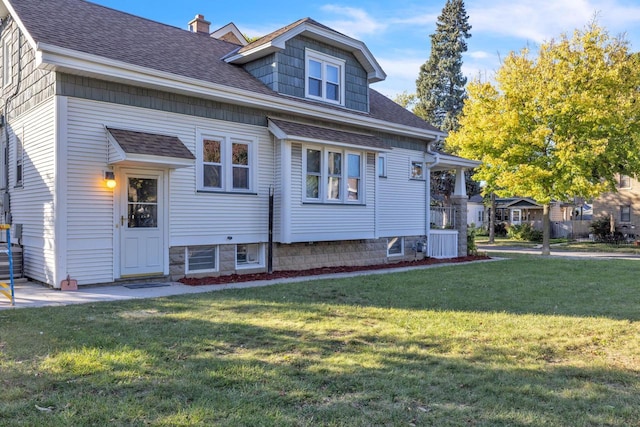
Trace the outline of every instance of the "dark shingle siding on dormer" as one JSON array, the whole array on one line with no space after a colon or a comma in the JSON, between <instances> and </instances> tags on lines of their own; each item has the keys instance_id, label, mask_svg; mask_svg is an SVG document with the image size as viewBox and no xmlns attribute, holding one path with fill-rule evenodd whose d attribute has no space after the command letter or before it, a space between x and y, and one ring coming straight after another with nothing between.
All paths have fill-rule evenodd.
<instances>
[{"instance_id":1,"label":"dark shingle siding on dormer","mask_svg":"<svg viewBox=\"0 0 640 427\"><path fill-rule=\"evenodd\" d=\"M271 54L264 57L246 64L242 67L247 71L263 83L272 90L278 91L278 76L275 71L276 69L273 65L276 60L277 54Z\"/></svg>"},{"instance_id":2,"label":"dark shingle siding on dormer","mask_svg":"<svg viewBox=\"0 0 640 427\"><path fill-rule=\"evenodd\" d=\"M345 70L345 108L363 112L369 112L369 103L367 77L366 72L351 53L333 47L302 36L287 41L285 50L245 65L245 69L272 89L282 94L301 98L305 98L305 47L346 61ZM276 62L275 68L271 65Z\"/></svg>"}]
</instances>

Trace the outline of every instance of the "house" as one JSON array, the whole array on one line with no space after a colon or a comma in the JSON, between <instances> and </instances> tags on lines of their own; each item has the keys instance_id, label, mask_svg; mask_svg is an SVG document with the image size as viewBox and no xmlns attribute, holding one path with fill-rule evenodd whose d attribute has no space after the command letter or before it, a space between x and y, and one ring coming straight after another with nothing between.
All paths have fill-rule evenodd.
<instances>
[{"instance_id":1,"label":"house","mask_svg":"<svg viewBox=\"0 0 640 427\"><path fill-rule=\"evenodd\" d=\"M387 76L365 44L306 17L249 44L232 22L213 32L204 16L196 15L186 31L81 0L0 0L2 132L1 213L23 250L25 276L57 288L68 275L80 285L107 283L134 278L178 279L183 277L395 262L420 256L425 240L427 255L441 257L466 255L465 220L458 221L459 229L430 231L430 172L438 170L456 170L457 180L452 202L466 215L464 171L479 163L430 150L431 144L445 137L443 133L369 87Z\"/></svg>"},{"instance_id":2,"label":"house","mask_svg":"<svg viewBox=\"0 0 640 427\"><path fill-rule=\"evenodd\" d=\"M592 205L592 213L593 219L608 217L612 218L614 230L631 239L636 239L640 233L640 182L637 177L625 175L617 175L617 192L608 192L594 199Z\"/></svg>"},{"instance_id":3,"label":"house","mask_svg":"<svg viewBox=\"0 0 640 427\"><path fill-rule=\"evenodd\" d=\"M481 194L477 194L469 197L467 204L467 225L477 227L479 228L487 225L488 221L487 214L487 209L484 204L484 199Z\"/></svg>"}]
</instances>

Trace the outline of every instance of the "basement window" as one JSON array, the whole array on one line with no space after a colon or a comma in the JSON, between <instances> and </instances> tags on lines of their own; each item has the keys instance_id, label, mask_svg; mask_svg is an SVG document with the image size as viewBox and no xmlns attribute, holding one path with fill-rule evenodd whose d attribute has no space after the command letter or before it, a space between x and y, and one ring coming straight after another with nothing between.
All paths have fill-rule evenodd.
<instances>
[{"instance_id":1,"label":"basement window","mask_svg":"<svg viewBox=\"0 0 640 427\"><path fill-rule=\"evenodd\" d=\"M236 247L236 269L249 268L260 268L264 266L264 246L260 244L238 244Z\"/></svg>"},{"instance_id":2,"label":"basement window","mask_svg":"<svg viewBox=\"0 0 640 427\"><path fill-rule=\"evenodd\" d=\"M404 242L402 237L387 238L387 256L402 256L404 253Z\"/></svg>"},{"instance_id":3,"label":"basement window","mask_svg":"<svg viewBox=\"0 0 640 427\"><path fill-rule=\"evenodd\" d=\"M185 259L185 269L187 273L192 273L196 272L200 273L205 272L217 272L217 258L218 252L216 246L191 246L186 248Z\"/></svg>"}]
</instances>

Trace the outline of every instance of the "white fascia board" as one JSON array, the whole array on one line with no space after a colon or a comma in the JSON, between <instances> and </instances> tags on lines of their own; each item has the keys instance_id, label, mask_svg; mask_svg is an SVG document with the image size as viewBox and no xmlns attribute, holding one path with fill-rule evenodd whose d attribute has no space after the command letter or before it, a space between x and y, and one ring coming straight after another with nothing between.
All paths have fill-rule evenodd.
<instances>
[{"instance_id":1,"label":"white fascia board","mask_svg":"<svg viewBox=\"0 0 640 427\"><path fill-rule=\"evenodd\" d=\"M248 43L244 36L237 27L234 23L229 23L223 27L211 33L210 37L218 39L226 34L230 32L235 35L236 38L241 42L243 46L246 46Z\"/></svg>"},{"instance_id":2,"label":"white fascia board","mask_svg":"<svg viewBox=\"0 0 640 427\"><path fill-rule=\"evenodd\" d=\"M285 49L284 40L282 43L278 43L276 39L272 41L258 46L254 48L239 54L237 53L234 55L223 59L228 63L238 64L242 65L247 63L253 60L267 55L277 51L281 51Z\"/></svg>"},{"instance_id":3,"label":"white fascia board","mask_svg":"<svg viewBox=\"0 0 640 427\"><path fill-rule=\"evenodd\" d=\"M480 165L483 162L463 158L456 156L448 155L443 153L439 153L439 162L436 167L432 169L433 171L446 170L457 168L474 168Z\"/></svg>"},{"instance_id":4,"label":"white fascia board","mask_svg":"<svg viewBox=\"0 0 640 427\"><path fill-rule=\"evenodd\" d=\"M184 159L171 157L151 155L135 154L127 153L125 159L112 162L110 164L121 166L139 166L143 164L169 168L174 169L187 167L195 165L195 160L191 159Z\"/></svg>"},{"instance_id":5,"label":"white fascia board","mask_svg":"<svg viewBox=\"0 0 640 427\"><path fill-rule=\"evenodd\" d=\"M114 164L126 160L126 154L117 141L106 128L105 125L105 130L109 144L113 147L116 153L117 157L115 158L108 158L108 164Z\"/></svg>"},{"instance_id":6,"label":"white fascia board","mask_svg":"<svg viewBox=\"0 0 640 427\"><path fill-rule=\"evenodd\" d=\"M288 139L288 135L270 120L268 120L268 129L277 139L282 140Z\"/></svg>"},{"instance_id":7,"label":"white fascia board","mask_svg":"<svg viewBox=\"0 0 640 427\"><path fill-rule=\"evenodd\" d=\"M292 98L273 96L213 83L113 60L103 57L41 43L38 43L36 53L36 63L38 67L54 71L60 71L145 87L197 97L257 108L309 117L318 120L325 120L374 129L382 132L417 138L437 139L447 134L440 131L430 131L342 111L329 110L320 105L309 104L298 102Z\"/></svg>"}]
</instances>

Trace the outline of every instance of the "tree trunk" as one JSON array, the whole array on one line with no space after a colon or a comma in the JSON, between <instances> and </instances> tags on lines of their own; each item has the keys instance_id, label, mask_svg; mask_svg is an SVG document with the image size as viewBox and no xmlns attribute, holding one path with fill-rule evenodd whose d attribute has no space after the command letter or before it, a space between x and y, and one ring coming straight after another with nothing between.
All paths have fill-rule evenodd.
<instances>
[{"instance_id":1,"label":"tree trunk","mask_svg":"<svg viewBox=\"0 0 640 427\"><path fill-rule=\"evenodd\" d=\"M550 255L550 204L543 204L543 236L542 251L542 255Z\"/></svg>"},{"instance_id":2,"label":"tree trunk","mask_svg":"<svg viewBox=\"0 0 640 427\"><path fill-rule=\"evenodd\" d=\"M495 242L495 216L496 206L495 193L492 192L490 198L491 196L491 204L490 211L488 228L489 234L489 243L492 244Z\"/></svg>"}]
</instances>

